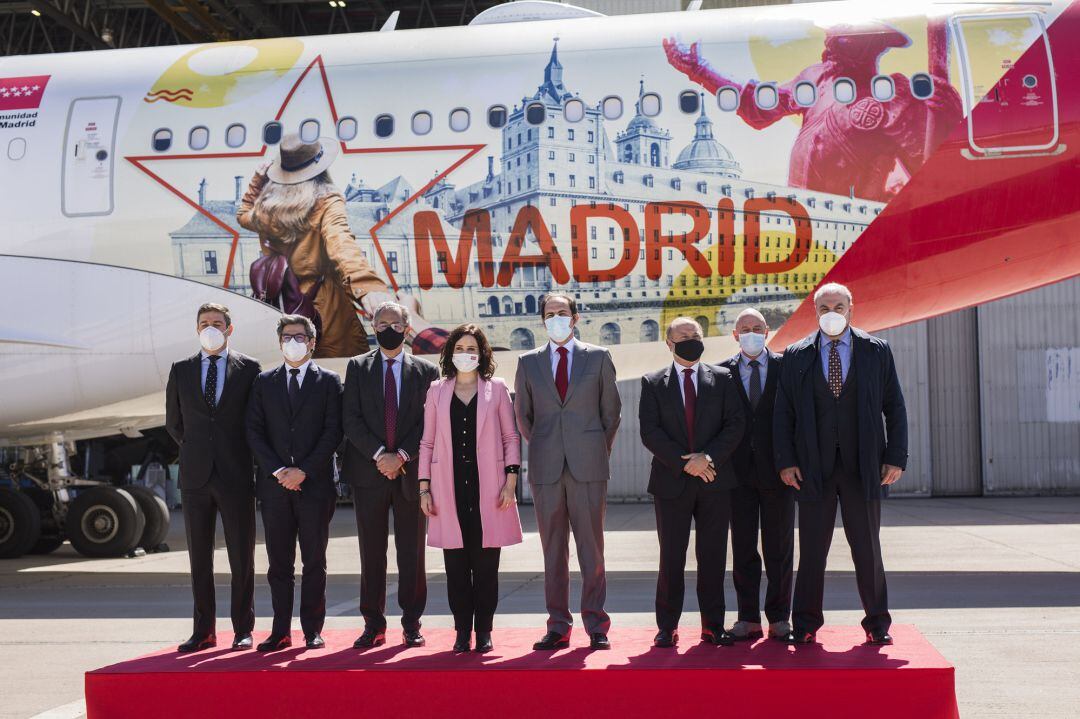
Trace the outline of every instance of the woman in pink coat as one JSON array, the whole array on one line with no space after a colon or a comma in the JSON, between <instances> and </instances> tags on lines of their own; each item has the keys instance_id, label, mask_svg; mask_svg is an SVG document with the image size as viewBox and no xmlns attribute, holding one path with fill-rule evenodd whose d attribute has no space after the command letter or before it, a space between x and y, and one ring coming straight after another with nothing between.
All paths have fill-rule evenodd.
<instances>
[{"instance_id":1,"label":"woman in pink coat","mask_svg":"<svg viewBox=\"0 0 1080 719\"><path fill-rule=\"evenodd\" d=\"M521 524L515 502L520 459L520 443L509 392L503 380L492 377L495 367L490 346L480 326L468 324L453 329L441 351L440 364L444 378L430 385L425 405L424 432L419 451L419 480L421 509L428 518L428 546L443 548L449 601L457 632L454 652L469 652L474 628L476 635L475 652L487 652L492 650L491 631L498 598L498 572L501 547L522 542Z\"/></svg>"}]
</instances>

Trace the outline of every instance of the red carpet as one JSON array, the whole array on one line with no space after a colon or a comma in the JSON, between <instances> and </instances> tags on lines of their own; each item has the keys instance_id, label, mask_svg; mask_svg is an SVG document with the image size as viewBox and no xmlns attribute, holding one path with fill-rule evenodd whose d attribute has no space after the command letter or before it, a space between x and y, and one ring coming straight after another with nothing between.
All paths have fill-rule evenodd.
<instances>
[{"instance_id":1,"label":"red carpet","mask_svg":"<svg viewBox=\"0 0 1080 719\"><path fill-rule=\"evenodd\" d=\"M653 629L613 629L611 651L591 652L583 631L574 635L571 648L555 653L532 652L531 645L542 632L536 629L495 629L495 651L486 655L452 655L453 632L445 629L425 630L429 646L409 650L400 645L400 632L388 632L388 645L363 652L350 647L359 631L326 632L327 648L316 652L298 648L268 654L229 651L230 636L219 635L220 648L187 656L168 650L86 673L87 719L254 717L291 719L363 716L371 719L474 716L525 717L653 717L725 715L846 718L957 719L953 668L913 626L894 626L894 647L862 647L863 633L856 627L829 627L819 632L819 646L793 648L769 640L728 648L699 644L695 631L683 632L678 650L652 649Z\"/></svg>"}]
</instances>

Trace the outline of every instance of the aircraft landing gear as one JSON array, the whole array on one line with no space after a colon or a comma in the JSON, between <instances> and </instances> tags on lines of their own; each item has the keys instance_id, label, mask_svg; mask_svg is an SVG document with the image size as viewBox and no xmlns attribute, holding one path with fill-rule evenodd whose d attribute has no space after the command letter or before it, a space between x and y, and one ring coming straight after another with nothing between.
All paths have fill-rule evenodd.
<instances>
[{"instance_id":1,"label":"aircraft landing gear","mask_svg":"<svg viewBox=\"0 0 1080 719\"><path fill-rule=\"evenodd\" d=\"M162 547L169 528L170 516L166 504L150 490L140 486L116 487L103 482L80 478L71 471L70 458L74 453L74 446L57 433L48 445L25 448L20 451L18 460L9 467L13 487L0 487L0 558L13 558L28 553L43 554L56 550L66 538L78 552L88 557L118 557Z\"/></svg>"}]
</instances>

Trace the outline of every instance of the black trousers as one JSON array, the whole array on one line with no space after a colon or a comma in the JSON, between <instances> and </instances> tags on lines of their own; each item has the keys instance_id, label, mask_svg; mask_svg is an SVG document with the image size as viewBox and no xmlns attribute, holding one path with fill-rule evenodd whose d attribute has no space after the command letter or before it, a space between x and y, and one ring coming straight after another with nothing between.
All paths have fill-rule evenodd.
<instances>
[{"instance_id":1,"label":"black trousers","mask_svg":"<svg viewBox=\"0 0 1080 719\"><path fill-rule=\"evenodd\" d=\"M286 635L290 632L294 601L296 545L299 540L302 565L300 604L300 621L305 638L322 632L326 611L326 553L329 536L329 528L335 507L335 495L329 491L327 496L275 487L264 493L261 503L266 548L269 564L267 579L271 592L274 617L272 631L273 635Z\"/></svg>"},{"instance_id":2,"label":"black trousers","mask_svg":"<svg viewBox=\"0 0 1080 719\"><path fill-rule=\"evenodd\" d=\"M478 522L463 525L463 549L444 549L444 560L447 578L448 600L457 631L491 632L498 601L498 576L501 548L483 548L482 543L482 530Z\"/></svg>"},{"instance_id":3,"label":"black trousers","mask_svg":"<svg viewBox=\"0 0 1080 719\"><path fill-rule=\"evenodd\" d=\"M764 610L768 623L788 621L791 610L795 525L795 493L789 489L759 489L740 485L731 491L731 520L733 580L738 600L738 620L760 624L760 587L762 571L762 557L758 554L759 531L767 581Z\"/></svg>"},{"instance_id":4,"label":"black trousers","mask_svg":"<svg viewBox=\"0 0 1080 719\"><path fill-rule=\"evenodd\" d=\"M858 589L865 616L861 623L865 631L887 631L891 625L891 617L888 611L887 590L879 538L881 500L868 500L858 475L846 467L837 452L833 473L824 482L822 500L813 502L799 501L799 525L800 559L793 600L793 625L799 631L816 632L824 623L823 602L826 561L833 535L838 502L854 565Z\"/></svg>"},{"instance_id":5,"label":"black trousers","mask_svg":"<svg viewBox=\"0 0 1080 719\"><path fill-rule=\"evenodd\" d=\"M406 499L399 480L386 480L379 488L353 487L354 507L357 521L361 566L360 608L367 628L386 629L385 615L389 516L392 510L398 574L398 601L402 614L402 626L408 630L419 629L421 617L426 606L427 590L425 571L425 550L426 520L419 507L419 501Z\"/></svg>"},{"instance_id":6,"label":"black trousers","mask_svg":"<svg viewBox=\"0 0 1080 719\"><path fill-rule=\"evenodd\" d=\"M658 628L672 631L678 628L683 606L685 587L685 563L692 519L696 530L697 594L703 627L723 628L725 610L724 583L728 529L731 510L729 490L705 490L700 479L686 482L681 495L672 499L653 497L660 548L660 565L656 590L655 611Z\"/></svg>"},{"instance_id":7,"label":"black trousers","mask_svg":"<svg viewBox=\"0 0 1080 719\"><path fill-rule=\"evenodd\" d=\"M214 468L206 485L197 489L182 489L181 498L190 565L194 606L193 618L194 634L200 636L216 633L215 581L213 561L217 516L221 516L231 574L231 616L234 634L249 634L254 626L254 554L256 530L254 486L250 480L234 485L224 481Z\"/></svg>"}]
</instances>

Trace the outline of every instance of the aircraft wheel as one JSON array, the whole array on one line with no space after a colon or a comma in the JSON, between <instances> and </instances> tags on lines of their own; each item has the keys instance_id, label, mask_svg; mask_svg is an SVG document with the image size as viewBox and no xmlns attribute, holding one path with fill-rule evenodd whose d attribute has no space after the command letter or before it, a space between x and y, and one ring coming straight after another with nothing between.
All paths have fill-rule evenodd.
<instances>
[{"instance_id":1,"label":"aircraft wheel","mask_svg":"<svg viewBox=\"0 0 1080 719\"><path fill-rule=\"evenodd\" d=\"M75 549L81 554L88 557L112 557L121 556L132 550L141 538L145 525L145 517L132 495L123 490L108 486L101 486L80 492L72 502L69 509L65 527L67 535Z\"/></svg>"},{"instance_id":2,"label":"aircraft wheel","mask_svg":"<svg viewBox=\"0 0 1080 719\"><path fill-rule=\"evenodd\" d=\"M64 541L62 537L56 536L42 535L28 553L36 555L41 555L50 554L63 545Z\"/></svg>"},{"instance_id":3,"label":"aircraft wheel","mask_svg":"<svg viewBox=\"0 0 1080 719\"><path fill-rule=\"evenodd\" d=\"M128 485L122 489L131 494L138 504L145 517L145 528L136 546L142 547L145 551L150 551L164 543L168 533L171 519L167 505L158 495L149 488L138 485Z\"/></svg>"},{"instance_id":4,"label":"aircraft wheel","mask_svg":"<svg viewBox=\"0 0 1080 719\"><path fill-rule=\"evenodd\" d=\"M16 558L28 552L38 540L41 534L41 518L37 507L31 499L21 492L3 486L0 490L0 558Z\"/></svg>"}]
</instances>

